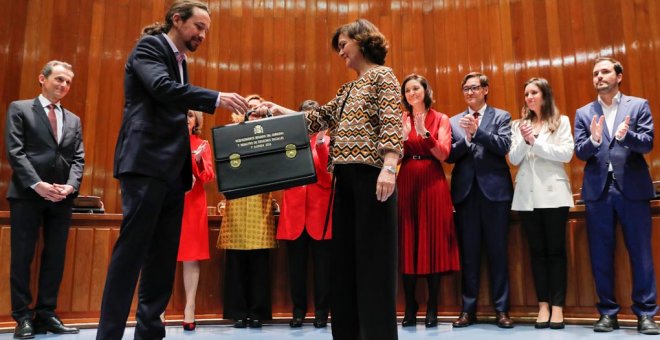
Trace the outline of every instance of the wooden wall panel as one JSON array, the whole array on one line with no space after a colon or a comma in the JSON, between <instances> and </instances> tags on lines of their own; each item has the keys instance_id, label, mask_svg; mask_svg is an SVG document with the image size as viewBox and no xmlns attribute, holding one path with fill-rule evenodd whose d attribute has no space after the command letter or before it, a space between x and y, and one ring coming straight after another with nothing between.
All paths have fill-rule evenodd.
<instances>
[{"instance_id":1,"label":"wooden wall panel","mask_svg":"<svg viewBox=\"0 0 660 340\"><path fill-rule=\"evenodd\" d=\"M340 84L356 77L333 52L329 42L336 26L363 16L378 25L389 40L391 48L386 64L392 67L400 79L413 72L426 76L435 90L435 108L451 116L464 110L465 106L459 87L463 75L472 70L481 70L491 77L490 104L507 110L517 119L523 102L522 85L531 76L547 77L553 86L559 109L572 119L576 109L595 98L590 76L593 58L599 55L613 56L621 60L625 68L623 90L627 94L648 98L656 119L660 111L660 44L660 23L652 19L660 15L660 5L654 0L589 0L581 1L559 0L474 0L431 1L369 0L262 0L209 0L212 16L212 25L206 41L197 52L190 55L190 79L197 85L244 94L259 93L266 98L293 108L307 98L323 103L332 98ZM142 27L154 21L160 21L171 0L110 1L0 0L7 12L7 20L0 24L0 107L6 108L11 100L35 97L39 90L36 80L39 70L48 59L63 59L74 65L76 75L72 89L64 104L82 117L87 165L81 193L102 196L107 212L121 212L118 183L112 176L114 148L123 106L123 67ZM228 112L219 109L215 115L206 115L204 137L209 139L211 127L229 122ZM573 189L577 192L581 185L583 163L575 159L566 167L571 175ZM5 195L11 171L4 156L0 162L0 195ZM656 148L647 156L654 179L660 179L660 151ZM215 204L223 198L211 183L207 188L210 203ZM7 202L0 199L0 210L8 210ZM0 127L4 130L5 119L3 111ZM0 153L5 154L4 145L0 145Z\"/></svg>"}]
</instances>

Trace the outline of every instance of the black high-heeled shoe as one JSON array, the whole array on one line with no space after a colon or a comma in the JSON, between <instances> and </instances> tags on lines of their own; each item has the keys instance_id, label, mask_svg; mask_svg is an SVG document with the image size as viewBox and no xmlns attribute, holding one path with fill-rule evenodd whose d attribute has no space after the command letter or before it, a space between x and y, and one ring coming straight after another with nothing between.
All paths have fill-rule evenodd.
<instances>
[{"instance_id":1,"label":"black high-heeled shoe","mask_svg":"<svg viewBox=\"0 0 660 340\"><path fill-rule=\"evenodd\" d=\"M406 306L405 311L404 317L402 321L402 327L414 327L416 323L417 319L417 305L415 305L414 308Z\"/></svg>"},{"instance_id":2,"label":"black high-heeled shoe","mask_svg":"<svg viewBox=\"0 0 660 340\"><path fill-rule=\"evenodd\" d=\"M402 321L402 327L414 327L416 323L416 316L404 316L404 318Z\"/></svg>"},{"instance_id":3,"label":"black high-heeled shoe","mask_svg":"<svg viewBox=\"0 0 660 340\"><path fill-rule=\"evenodd\" d=\"M560 322L549 322L549 328L552 329L564 329L565 327L565 323L563 320Z\"/></svg>"},{"instance_id":4,"label":"black high-heeled shoe","mask_svg":"<svg viewBox=\"0 0 660 340\"><path fill-rule=\"evenodd\" d=\"M544 322L535 322L534 327L537 329L545 329L550 327L550 322L548 318L548 321Z\"/></svg>"},{"instance_id":5,"label":"black high-heeled shoe","mask_svg":"<svg viewBox=\"0 0 660 340\"><path fill-rule=\"evenodd\" d=\"M437 327L438 323L438 321L437 310L433 309L428 309L426 313L425 322L425 327L428 328Z\"/></svg>"}]
</instances>

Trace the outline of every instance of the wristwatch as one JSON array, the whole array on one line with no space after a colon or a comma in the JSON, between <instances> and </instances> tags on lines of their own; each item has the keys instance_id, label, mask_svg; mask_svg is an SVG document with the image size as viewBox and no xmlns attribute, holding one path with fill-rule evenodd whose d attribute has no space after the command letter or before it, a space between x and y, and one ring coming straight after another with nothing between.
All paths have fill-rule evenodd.
<instances>
[{"instance_id":1,"label":"wristwatch","mask_svg":"<svg viewBox=\"0 0 660 340\"><path fill-rule=\"evenodd\" d=\"M383 169L391 173L391 174L395 174L396 176L396 168L392 166L388 165L384 165L386 166L383 166Z\"/></svg>"},{"instance_id":2,"label":"wristwatch","mask_svg":"<svg viewBox=\"0 0 660 340\"><path fill-rule=\"evenodd\" d=\"M429 131L428 131L421 137L424 139L430 138L431 135Z\"/></svg>"}]
</instances>

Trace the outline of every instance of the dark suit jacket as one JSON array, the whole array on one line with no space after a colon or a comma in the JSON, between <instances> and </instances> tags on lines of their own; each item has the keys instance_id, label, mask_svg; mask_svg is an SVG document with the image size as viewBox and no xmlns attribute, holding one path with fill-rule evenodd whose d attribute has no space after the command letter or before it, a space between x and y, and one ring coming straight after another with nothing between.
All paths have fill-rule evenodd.
<instances>
[{"instance_id":1,"label":"dark suit jacket","mask_svg":"<svg viewBox=\"0 0 660 340\"><path fill-rule=\"evenodd\" d=\"M219 93L188 84L185 66L183 85L180 77L174 52L161 34L153 36L143 36L129 56L125 68L125 103L122 121L115 152L114 171L115 178L130 173L148 176L170 181L180 178L186 190L192 186L191 156L187 123L187 111L190 109L213 113Z\"/></svg>"},{"instance_id":2,"label":"dark suit jacket","mask_svg":"<svg viewBox=\"0 0 660 340\"><path fill-rule=\"evenodd\" d=\"M630 116L629 130L622 141L617 141L615 137L610 135L606 125L604 126L601 144L597 148L590 140L591 133L590 128L592 117L603 115L602 107L597 100L588 104L576 111L574 133L575 139L575 152L578 158L587 162L584 169L582 192L582 198L586 201L597 200L605 189L608 172L608 163L612 163L616 181L624 197L631 200L647 200L653 198L655 194L647 163L642 154L650 152L653 146L654 130L652 116L647 100L630 96L622 95L614 122L613 132L617 129L618 125L625 120L626 115Z\"/></svg>"},{"instance_id":3,"label":"dark suit jacket","mask_svg":"<svg viewBox=\"0 0 660 340\"><path fill-rule=\"evenodd\" d=\"M76 115L62 107L63 113L62 139L58 145L55 139L47 115L38 98L31 100L14 101L9 106L7 114L7 121L5 133L5 141L8 154L8 159L13 171L6 198L13 199L42 199L30 186L40 181L49 183L66 184L71 185L75 190L73 195L77 194L82 179L84 164L84 152L80 119Z\"/></svg>"},{"instance_id":4,"label":"dark suit jacket","mask_svg":"<svg viewBox=\"0 0 660 340\"><path fill-rule=\"evenodd\" d=\"M513 189L509 168L505 158L510 148L511 142L510 113L487 105L485 113L469 147L466 142L464 130L459 125L459 120L466 115L468 111L453 116L450 120L452 131L452 146L447 162L455 164L452 171L451 192L453 203L457 204L462 202L470 193L475 176L484 195L491 201L512 201Z\"/></svg>"}]
</instances>

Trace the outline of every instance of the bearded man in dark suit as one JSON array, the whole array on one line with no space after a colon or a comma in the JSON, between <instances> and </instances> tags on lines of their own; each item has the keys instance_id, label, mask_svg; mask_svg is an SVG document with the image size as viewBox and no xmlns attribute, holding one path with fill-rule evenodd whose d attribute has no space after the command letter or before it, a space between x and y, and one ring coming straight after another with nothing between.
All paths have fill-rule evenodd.
<instances>
[{"instance_id":1,"label":"bearded man in dark suit","mask_svg":"<svg viewBox=\"0 0 660 340\"><path fill-rule=\"evenodd\" d=\"M218 106L243 114L247 111L247 104L244 98L234 93L224 93L194 86L188 83L186 60L186 53L195 51L204 40L211 24L210 13L206 4L195 0L176 0L165 15L165 24L155 23L145 28L142 36L128 58L125 68L125 103L122 122L115 151L114 176L120 180L123 218L119 236L112 253L103 296L97 339L122 339L137 281L140 276L136 320L135 339L162 339L166 334L160 315L164 312L172 292L180 234L185 192L192 186L191 152L187 127L187 110L194 110L213 113Z\"/></svg>"}]
</instances>

